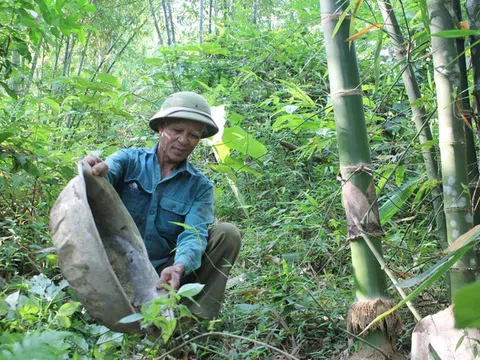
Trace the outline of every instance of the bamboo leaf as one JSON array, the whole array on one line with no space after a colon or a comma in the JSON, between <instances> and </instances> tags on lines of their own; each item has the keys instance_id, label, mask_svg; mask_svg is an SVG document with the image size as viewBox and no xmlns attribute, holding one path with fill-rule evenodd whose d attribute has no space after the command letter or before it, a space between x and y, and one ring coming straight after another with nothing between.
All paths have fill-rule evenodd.
<instances>
[{"instance_id":1,"label":"bamboo leaf","mask_svg":"<svg viewBox=\"0 0 480 360\"><path fill-rule=\"evenodd\" d=\"M361 37L373 30L375 30L379 29L383 27L383 24L379 23L375 24L373 24L363 29L357 33L348 37L345 41L347 42L356 40Z\"/></svg>"},{"instance_id":2,"label":"bamboo leaf","mask_svg":"<svg viewBox=\"0 0 480 360\"><path fill-rule=\"evenodd\" d=\"M463 37L476 36L480 36L480 30L471 30L455 29L453 30L446 30L440 31L434 34L432 34L432 36L444 38L456 38Z\"/></svg>"},{"instance_id":3,"label":"bamboo leaf","mask_svg":"<svg viewBox=\"0 0 480 360\"><path fill-rule=\"evenodd\" d=\"M344 9L332 33L332 38L334 38L339 30L345 19L349 13L350 9L355 5L354 3L350 3L347 7L348 8Z\"/></svg>"},{"instance_id":4,"label":"bamboo leaf","mask_svg":"<svg viewBox=\"0 0 480 360\"><path fill-rule=\"evenodd\" d=\"M399 188L402 184L404 179L405 172L405 168L402 166L398 166L400 167L397 167L395 175L396 177L396 183Z\"/></svg>"},{"instance_id":5,"label":"bamboo leaf","mask_svg":"<svg viewBox=\"0 0 480 360\"><path fill-rule=\"evenodd\" d=\"M394 191L386 195L387 201L379 208L380 217L382 225L389 221L401 208L414 192L417 189L420 179L417 179L405 184L400 188L395 189Z\"/></svg>"},{"instance_id":6,"label":"bamboo leaf","mask_svg":"<svg viewBox=\"0 0 480 360\"><path fill-rule=\"evenodd\" d=\"M445 250L446 253L451 252L453 252L466 245L473 241L478 239L480 235L480 225L478 225L473 228L459 237Z\"/></svg>"},{"instance_id":7,"label":"bamboo leaf","mask_svg":"<svg viewBox=\"0 0 480 360\"><path fill-rule=\"evenodd\" d=\"M352 15L352 19L350 23L350 27L349 32L351 34L354 32L356 19L360 8L363 3L363 0L354 0L353 2L355 6Z\"/></svg>"}]
</instances>

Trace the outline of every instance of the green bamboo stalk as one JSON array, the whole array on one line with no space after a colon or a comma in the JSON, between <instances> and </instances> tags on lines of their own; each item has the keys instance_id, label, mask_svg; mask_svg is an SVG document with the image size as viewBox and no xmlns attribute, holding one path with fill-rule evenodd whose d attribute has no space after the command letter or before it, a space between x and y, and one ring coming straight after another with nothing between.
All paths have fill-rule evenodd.
<instances>
[{"instance_id":1,"label":"green bamboo stalk","mask_svg":"<svg viewBox=\"0 0 480 360\"><path fill-rule=\"evenodd\" d=\"M406 60L407 52L404 38L391 4L390 0L377 0L384 20L384 28L391 39L395 56L398 62L405 61L406 65L402 74L402 78L412 110L412 119L419 134L419 140L422 145L432 141L432 135L428 121L428 116L424 106L415 105L421 97L421 92L412 67ZM435 218L440 242L444 248L448 247L444 212L442 210L442 194L440 184L437 184L432 190L433 205L436 218ZM422 146L422 154L425 165L428 180L439 182L438 165L435 156L436 150L434 146L428 147Z\"/></svg>"},{"instance_id":2,"label":"green bamboo stalk","mask_svg":"<svg viewBox=\"0 0 480 360\"><path fill-rule=\"evenodd\" d=\"M473 78L474 88L473 93L475 101L475 109L477 113L477 118L480 111L480 36L470 36L471 52L471 60L473 71ZM477 0L467 0L465 6L467 13L469 21L469 25L471 29L480 30L480 2Z\"/></svg>"},{"instance_id":3,"label":"green bamboo stalk","mask_svg":"<svg viewBox=\"0 0 480 360\"><path fill-rule=\"evenodd\" d=\"M467 167L469 178L469 187L471 200L473 204L477 203L480 198L480 187L478 187L479 173L474 135L472 129L471 130L473 113L470 103L469 97L465 51L465 39L462 37L455 39L458 56L458 60L460 76L459 97L459 103L461 106L461 110L471 127L465 127L466 145ZM459 0L453 0L454 11L458 22L462 21L462 12L460 2ZM473 208L474 221L474 225L480 224L480 207Z\"/></svg>"},{"instance_id":4,"label":"green bamboo stalk","mask_svg":"<svg viewBox=\"0 0 480 360\"><path fill-rule=\"evenodd\" d=\"M452 2L447 0L429 0L427 4L428 8L432 38L432 51L437 98L439 129L439 136L442 170L442 178L444 197L444 208L447 226L447 237L449 244L453 243L458 237L472 228L473 224L473 217L468 187L469 183L465 150L465 133L463 121L456 110L455 98L459 85L459 69L458 64L455 60L457 55L454 39L433 36L437 32L444 30L453 29L453 16L448 9L453 9ZM451 299L465 285L475 280L474 270L476 266L475 254L472 250L453 266L449 275L451 287Z\"/></svg>"},{"instance_id":5,"label":"green bamboo stalk","mask_svg":"<svg viewBox=\"0 0 480 360\"><path fill-rule=\"evenodd\" d=\"M334 33L343 13L348 7L348 2L341 0L320 0L322 22L328 67L331 98L335 117L342 184L342 194L347 220L347 237L350 241L355 287L356 303L352 304L349 311L348 330L357 334L378 315L393 305L386 295L387 288L385 274L355 223L360 223L380 256L382 252L381 240L383 236L376 201L371 160L364 114L360 80L354 43L345 42L349 35L350 16L346 16L338 27L338 31ZM395 353L395 341L399 325L398 315L365 335L366 340L380 348L389 355ZM375 350L361 343L356 358L375 356Z\"/></svg>"}]
</instances>

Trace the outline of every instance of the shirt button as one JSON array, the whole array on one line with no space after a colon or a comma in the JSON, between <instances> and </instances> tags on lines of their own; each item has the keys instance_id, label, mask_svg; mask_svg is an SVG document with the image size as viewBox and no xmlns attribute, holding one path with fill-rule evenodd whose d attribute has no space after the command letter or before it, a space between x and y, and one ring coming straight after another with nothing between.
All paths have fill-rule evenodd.
<instances>
[{"instance_id":1,"label":"shirt button","mask_svg":"<svg viewBox=\"0 0 480 360\"><path fill-rule=\"evenodd\" d=\"M155 213L152 209L152 211L150 211L150 214L153 215Z\"/></svg>"},{"instance_id":2,"label":"shirt button","mask_svg":"<svg viewBox=\"0 0 480 360\"><path fill-rule=\"evenodd\" d=\"M146 238L147 240L151 240L151 236L147 236Z\"/></svg>"}]
</instances>

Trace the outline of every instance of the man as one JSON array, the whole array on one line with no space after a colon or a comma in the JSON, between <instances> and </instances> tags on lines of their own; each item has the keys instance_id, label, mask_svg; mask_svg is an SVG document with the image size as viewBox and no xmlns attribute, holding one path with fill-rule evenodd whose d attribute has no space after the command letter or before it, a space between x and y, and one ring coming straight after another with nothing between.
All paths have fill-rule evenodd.
<instances>
[{"instance_id":1,"label":"man","mask_svg":"<svg viewBox=\"0 0 480 360\"><path fill-rule=\"evenodd\" d=\"M149 124L152 129L161 135L159 142L151 149L130 148L121 150L107 158L105 162L91 155L84 158L92 167L93 175L104 176L114 186L135 222L144 241L150 260L160 276L160 285L167 284L176 290L184 283L195 282L205 284L203 291L195 297L196 303L189 303L190 310L200 318L211 319L218 315L229 272L238 254L240 246L240 235L238 229L231 224L221 223L208 229L214 220L213 197L213 184L189 162L188 157L202 138L210 137L219 131L212 118L209 104L202 96L189 92L178 92L167 97L159 112L152 117Z\"/></svg>"}]
</instances>

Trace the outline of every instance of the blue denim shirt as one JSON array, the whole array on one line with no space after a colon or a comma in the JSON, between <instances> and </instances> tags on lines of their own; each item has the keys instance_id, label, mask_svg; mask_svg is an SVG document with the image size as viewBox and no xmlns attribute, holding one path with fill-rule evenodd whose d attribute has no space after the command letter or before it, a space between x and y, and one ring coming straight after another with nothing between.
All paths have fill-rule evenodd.
<instances>
[{"instance_id":1,"label":"blue denim shirt","mask_svg":"<svg viewBox=\"0 0 480 360\"><path fill-rule=\"evenodd\" d=\"M106 159L109 169L106 178L116 189L127 209L133 218L144 241L152 266L157 267L163 264L175 253L174 264L180 263L185 265L185 275L200 267L202 257L207 245L208 226L214 222L213 193L213 184L187 160L169 176L164 179L161 178L161 171L157 155L158 143L151 149L130 148L118 151Z\"/></svg>"}]
</instances>

